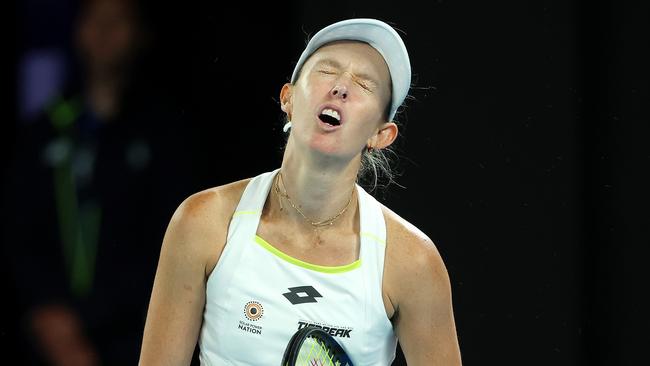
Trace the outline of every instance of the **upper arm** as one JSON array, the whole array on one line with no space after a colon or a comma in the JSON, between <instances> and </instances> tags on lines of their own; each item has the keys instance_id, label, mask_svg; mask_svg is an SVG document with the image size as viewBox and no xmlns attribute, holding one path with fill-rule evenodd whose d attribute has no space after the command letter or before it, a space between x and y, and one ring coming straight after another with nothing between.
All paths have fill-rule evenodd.
<instances>
[{"instance_id":1,"label":"upper arm","mask_svg":"<svg viewBox=\"0 0 650 366\"><path fill-rule=\"evenodd\" d=\"M426 365L439 365L452 366L462 365L453 312L450 281L443 261L431 240L420 232L412 232L398 235L390 250L390 270L393 274L393 292L391 296L395 303L396 312L394 320L396 332L407 363L411 366Z\"/></svg>"},{"instance_id":2,"label":"upper arm","mask_svg":"<svg viewBox=\"0 0 650 366\"><path fill-rule=\"evenodd\" d=\"M205 299L206 271L210 256L219 249L214 246L225 240L224 228L218 225L218 217L215 218L216 192L206 191L192 196L183 202L173 215L164 237L147 315L140 358L140 365L189 365L194 351L200 330Z\"/></svg>"}]
</instances>

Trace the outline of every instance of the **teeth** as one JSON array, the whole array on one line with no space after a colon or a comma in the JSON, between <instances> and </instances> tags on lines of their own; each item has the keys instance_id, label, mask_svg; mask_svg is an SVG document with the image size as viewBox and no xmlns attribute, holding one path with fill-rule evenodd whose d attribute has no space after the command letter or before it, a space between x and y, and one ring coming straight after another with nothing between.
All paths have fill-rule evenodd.
<instances>
[{"instance_id":1,"label":"teeth","mask_svg":"<svg viewBox=\"0 0 650 366\"><path fill-rule=\"evenodd\" d=\"M340 121L340 116L338 112L334 110L327 108L325 108L322 112L322 114L330 116L334 118L338 121Z\"/></svg>"}]
</instances>

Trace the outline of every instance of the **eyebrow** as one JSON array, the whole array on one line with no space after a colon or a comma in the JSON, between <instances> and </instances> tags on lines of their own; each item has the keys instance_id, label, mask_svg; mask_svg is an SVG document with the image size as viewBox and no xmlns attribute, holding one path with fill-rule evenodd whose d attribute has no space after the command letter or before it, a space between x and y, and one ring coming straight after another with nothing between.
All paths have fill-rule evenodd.
<instances>
[{"instance_id":1,"label":"eyebrow","mask_svg":"<svg viewBox=\"0 0 650 366\"><path fill-rule=\"evenodd\" d=\"M323 65L323 64L340 70L342 67L341 63L336 60L329 58L325 58L318 61L315 66ZM352 73L353 77L365 81L369 82L375 85L379 85L379 83L371 76L367 74L363 73Z\"/></svg>"}]
</instances>

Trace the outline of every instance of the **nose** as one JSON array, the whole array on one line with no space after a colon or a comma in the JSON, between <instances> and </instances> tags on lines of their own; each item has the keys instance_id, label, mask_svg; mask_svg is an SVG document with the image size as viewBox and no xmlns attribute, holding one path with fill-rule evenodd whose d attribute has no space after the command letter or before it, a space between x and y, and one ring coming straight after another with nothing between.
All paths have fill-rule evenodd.
<instances>
[{"instance_id":1,"label":"nose","mask_svg":"<svg viewBox=\"0 0 650 366\"><path fill-rule=\"evenodd\" d=\"M336 97L340 98L344 100L347 98L348 94L347 88L343 85L337 84L331 89L330 94L334 97Z\"/></svg>"}]
</instances>

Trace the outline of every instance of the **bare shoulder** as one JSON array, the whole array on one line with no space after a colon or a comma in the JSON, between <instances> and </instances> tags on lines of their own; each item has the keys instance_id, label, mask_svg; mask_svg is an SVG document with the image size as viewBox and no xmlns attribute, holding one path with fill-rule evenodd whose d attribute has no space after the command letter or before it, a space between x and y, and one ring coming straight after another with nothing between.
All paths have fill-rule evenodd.
<instances>
[{"instance_id":1,"label":"bare shoulder","mask_svg":"<svg viewBox=\"0 0 650 366\"><path fill-rule=\"evenodd\" d=\"M141 351L140 364L154 365L189 364L199 335L205 302L207 278L220 254L225 242L229 220L248 181L244 180L198 192L185 199L178 207L171 219L164 237L148 310Z\"/></svg>"},{"instance_id":2,"label":"bare shoulder","mask_svg":"<svg viewBox=\"0 0 650 366\"><path fill-rule=\"evenodd\" d=\"M246 179L215 187L204 190L193 194L185 199L180 205L174 215L177 218L188 224L193 222L198 223L206 219L210 221L221 216L229 218L236 207L250 178Z\"/></svg>"},{"instance_id":3,"label":"bare shoulder","mask_svg":"<svg viewBox=\"0 0 650 366\"><path fill-rule=\"evenodd\" d=\"M392 309L391 319L406 359L408 365L461 365L461 359L453 312L450 280L442 258L435 245L427 235L406 220L387 208L383 207L387 228L386 250L383 289L385 297L389 299Z\"/></svg>"},{"instance_id":4,"label":"bare shoulder","mask_svg":"<svg viewBox=\"0 0 650 366\"><path fill-rule=\"evenodd\" d=\"M229 223L244 190L250 180L246 179L211 188L195 193L185 199L178 207L172 217L166 235L173 235L181 240L173 240L180 246L186 246L185 252L190 252L200 257L205 264L207 276L210 273L217 261L225 245Z\"/></svg>"},{"instance_id":5,"label":"bare shoulder","mask_svg":"<svg viewBox=\"0 0 650 366\"><path fill-rule=\"evenodd\" d=\"M444 267L444 263L436 246L428 236L418 228L382 204L382 209L386 221L387 231L387 250L392 259L407 261L411 266Z\"/></svg>"},{"instance_id":6,"label":"bare shoulder","mask_svg":"<svg viewBox=\"0 0 650 366\"><path fill-rule=\"evenodd\" d=\"M397 311L401 298L412 296L414 291L419 292L424 288L429 293L441 291L445 292L449 291L449 278L444 262L435 244L425 233L390 209L382 204L382 209L385 218L387 230L385 271L384 287L394 307Z\"/></svg>"}]
</instances>

